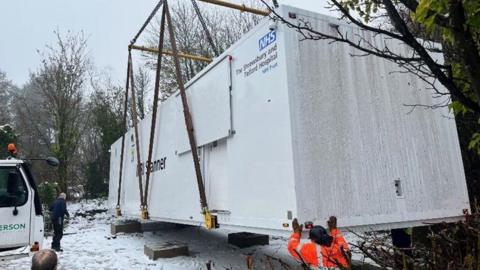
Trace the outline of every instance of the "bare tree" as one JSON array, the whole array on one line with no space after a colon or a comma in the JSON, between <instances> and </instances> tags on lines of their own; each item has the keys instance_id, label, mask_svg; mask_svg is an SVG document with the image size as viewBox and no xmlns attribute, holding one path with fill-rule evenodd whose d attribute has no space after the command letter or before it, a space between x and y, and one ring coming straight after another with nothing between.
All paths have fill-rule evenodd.
<instances>
[{"instance_id":1,"label":"bare tree","mask_svg":"<svg viewBox=\"0 0 480 270\"><path fill-rule=\"evenodd\" d=\"M356 241L351 243L353 252L361 254L364 258L371 261L385 269L451 270L455 269L468 270L477 270L480 266L480 246L478 246L478 239L480 232L480 216L477 214L470 215L466 213L465 220L452 224L445 223L441 224L433 224L415 228L411 232L413 241L410 248L401 248L395 247L392 243L390 233L385 231L376 232L358 233L351 232L356 236Z\"/></svg>"},{"instance_id":2,"label":"bare tree","mask_svg":"<svg viewBox=\"0 0 480 270\"><path fill-rule=\"evenodd\" d=\"M260 16L228 9L215 7L210 5L208 9L201 5L200 11L218 52L221 53L229 47L245 33L258 23L262 17ZM211 58L215 58L215 52L209 42L193 6L191 2L179 2L174 3L170 6L177 44L179 51ZM165 57L162 61L161 86L162 95L161 100L165 99L177 90L173 59L169 57ZM181 64L183 80L187 81L194 77L197 73L205 67L208 63L186 59L182 59ZM148 31L148 36L146 41L149 47L157 47L159 38L160 18L157 19ZM144 54L148 68L156 69L156 55L150 54ZM249 6L259 7L261 3L257 1L247 1ZM164 43L166 50L170 50L170 43L166 34Z\"/></svg>"},{"instance_id":3,"label":"bare tree","mask_svg":"<svg viewBox=\"0 0 480 270\"><path fill-rule=\"evenodd\" d=\"M61 191L68 191L69 182L79 181L78 162L77 150L83 134L86 122L84 117L85 113L83 102L87 72L91 67L89 58L86 52L87 43L82 33L69 33L64 37L56 30L56 43L52 46L47 46L44 51L39 52L42 58L41 64L37 72L31 75L30 81L22 95L18 95L16 110L20 121L25 129L29 129L39 136L41 142L50 152L58 157L61 161L58 171L58 181ZM34 140L31 144L35 144Z\"/></svg>"},{"instance_id":4,"label":"bare tree","mask_svg":"<svg viewBox=\"0 0 480 270\"><path fill-rule=\"evenodd\" d=\"M148 98L148 94L151 89L151 79L148 72L145 67L139 66L134 76L135 80L135 87L137 106L137 111L139 119L144 119L146 114L150 111L149 105L147 105Z\"/></svg>"},{"instance_id":5,"label":"bare tree","mask_svg":"<svg viewBox=\"0 0 480 270\"><path fill-rule=\"evenodd\" d=\"M85 195L90 198L94 197L105 196L108 191L108 181L110 169L110 147L124 132L122 124L123 114L123 100L124 89L112 82L108 74L102 74L94 78L92 77L91 83L93 90L86 105L88 109L88 125L84 128L87 130L82 138L79 148L79 157L82 169L83 184Z\"/></svg>"},{"instance_id":6,"label":"bare tree","mask_svg":"<svg viewBox=\"0 0 480 270\"><path fill-rule=\"evenodd\" d=\"M2 125L6 124L10 121L12 114L10 110L11 109L10 102L11 93L12 93L16 90L16 86L7 78L6 73L0 70L0 125Z\"/></svg>"},{"instance_id":7,"label":"bare tree","mask_svg":"<svg viewBox=\"0 0 480 270\"><path fill-rule=\"evenodd\" d=\"M462 105L461 110L470 110L478 116L480 112L480 61L478 36L480 32L480 24L473 21L479 16L472 12L473 6L461 1L442 0L434 1L421 1L422 6L417 0L402 0L398 1L386 0L330 0L332 9L338 11L344 20L364 30L360 34L348 35L345 27L339 26L335 28L334 32L325 32L313 28L311 23L305 18L291 19L280 16L273 7L269 7L274 17L299 32L303 40L323 40L344 43L357 49L360 55L372 55L383 58L396 63L406 71L416 75L430 86L436 96L452 97L456 101L455 105ZM435 31L440 31L443 47L438 46L433 40L424 39L420 40L412 29L411 16L415 17L415 22L422 26L423 36L427 38ZM406 53L395 50L388 44L401 43L410 48L412 52ZM369 33L382 36L389 42L375 43L363 33ZM444 63L436 60L431 54L438 53L446 54L449 50L448 62ZM449 101L439 104L418 104L418 106L426 106L430 107L449 106ZM439 88L437 82L441 83L447 89Z\"/></svg>"},{"instance_id":8,"label":"bare tree","mask_svg":"<svg viewBox=\"0 0 480 270\"><path fill-rule=\"evenodd\" d=\"M10 143L15 142L16 138L15 132L13 128L12 119L11 94L16 91L16 86L9 80L4 72L0 70L0 159L9 155L6 149L7 144Z\"/></svg>"}]
</instances>

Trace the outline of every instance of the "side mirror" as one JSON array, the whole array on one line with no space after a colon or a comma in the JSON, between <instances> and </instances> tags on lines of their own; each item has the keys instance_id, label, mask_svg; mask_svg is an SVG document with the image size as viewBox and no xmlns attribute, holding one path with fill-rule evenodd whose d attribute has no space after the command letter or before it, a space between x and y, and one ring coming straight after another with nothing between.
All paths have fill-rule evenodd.
<instances>
[{"instance_id":1,"label":"side mirror","mask_svg":"<svg viewBox=\"0 0 480 270\"><path fill-rule=\"evenodd\" d=\"M49 157L45 159L48 164L49 165L55 167L57 167L60 163L58 159L54 157Z\"/></svg>"}]
</instances>

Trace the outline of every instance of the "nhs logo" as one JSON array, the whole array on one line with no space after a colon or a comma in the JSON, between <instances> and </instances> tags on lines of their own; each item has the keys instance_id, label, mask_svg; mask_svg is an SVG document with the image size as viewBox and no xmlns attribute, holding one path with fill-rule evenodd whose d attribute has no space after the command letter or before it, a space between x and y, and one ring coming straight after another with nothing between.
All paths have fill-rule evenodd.
<instances>
[{"instance_id":1,"label":"nhs logo","mask_svg":"<svg viewBox=\"0 0 480 270\"><path fill-rule=\"evenodd\" d=\"M276 32L274 31L272 31L266 34L266 35L259 39L259 51L263 50L265 48L269 45L276 41Z\"/></svg>"}]
</instances>

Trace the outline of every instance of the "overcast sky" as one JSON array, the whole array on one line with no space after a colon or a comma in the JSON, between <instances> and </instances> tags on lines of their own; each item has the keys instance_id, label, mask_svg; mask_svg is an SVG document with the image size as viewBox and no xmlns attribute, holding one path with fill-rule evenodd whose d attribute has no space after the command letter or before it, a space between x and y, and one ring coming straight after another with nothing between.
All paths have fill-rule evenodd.
<instances>
[{"instance_id":1,"label":"overcast sky","mask_svg":"<svg viewBox=\"0 0 480 270\"><path fill-rule=\"evenodd\" d=\"M53 31L57 29L64 34L69 30L76 32L83 31L88 39L89 53L98 70L106 69L110 71L114 80L122 82L126 63L127 45L143 23L157 2L156 0L84 0L80 1L64 0L15 0L13 1L3 1L0 13L0 70L6 72L9 79L19 86L23 85L28 79L29 72L36 70L40 59L36 49L43 49L46 44L52 44L55 39ZM325 0L277 0L281 4L286 4L320 12L325 14ZM209 4L199 3L203 7ZM239 0L228 0L236 2L242 2Z\"/></svg>"}]
</instances>

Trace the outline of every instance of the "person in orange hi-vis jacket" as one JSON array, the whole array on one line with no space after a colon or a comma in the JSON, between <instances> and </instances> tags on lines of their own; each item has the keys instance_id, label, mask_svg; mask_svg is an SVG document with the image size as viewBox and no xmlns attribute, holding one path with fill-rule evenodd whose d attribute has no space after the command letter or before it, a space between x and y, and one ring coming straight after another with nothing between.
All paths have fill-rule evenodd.
<instances>
[{"instance_id":1,"label":"person in orange hi-vis jacket","mask_svg":"<svg viewBox=\"0 0 480 270\"><path fill-rule=\"evenodd\" d=\"M335 224L335 236L329 235L325 228L317 225L312 227L309 233L310 242L305 243L301 243L301 236L303 228L303 225L299 225L298 220L294 218L292 225L294 231L292 234L288 243L288 251L295 259L299 260L306 269L350 269L350 260L347 254L349 253L348 244L336 227L336 221Z\"/></svg>"},{"instance_id":2,"label":"person in orange hi-vis jacket","mask_svg":"<svg viewBox=\"0 0 480 270\"><path fill-rule=\"evenodd\" d=\"M329 253L334 254L333 257L337 258L341 265L348 269L351 264L351 253L348 242L346 241L341 232L337 227L337 219L335 216L331 216L327 222L329 233L333 238L333 243L332 247L326 247Z\"/></svg>"}]
</instances>

